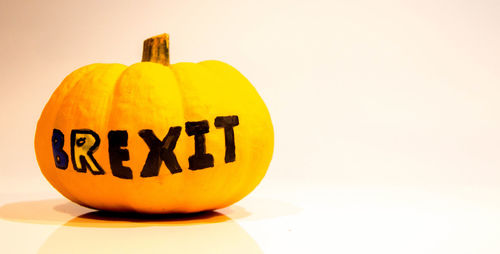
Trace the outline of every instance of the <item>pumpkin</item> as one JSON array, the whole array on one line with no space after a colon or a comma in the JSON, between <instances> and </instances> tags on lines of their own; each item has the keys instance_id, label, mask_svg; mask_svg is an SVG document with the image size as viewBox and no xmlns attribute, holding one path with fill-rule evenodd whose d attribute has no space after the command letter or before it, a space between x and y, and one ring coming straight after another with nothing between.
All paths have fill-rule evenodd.
<instances>
[{"instance_id":1,"label":"pumpkin","mask_svg":"<svg viewBox=\"0 0 500 254\"><path fill-rule=\"evenodd\" d=\"M43 110L37 124L35 139L35 149L37 161L44 176L60 193L72 201L87 207L109 211L151 213L189 213L216 209L228 206L243 198L255 188L265 175L272 157L274 137L271 119L265 104L249 81L233 67L220 61L169 64L169 48L168 35L164 34L145 40L142 62L127 66L120 64L91 64L80 68L68 75L54 92Z\"/></svg>"}]
</instances>

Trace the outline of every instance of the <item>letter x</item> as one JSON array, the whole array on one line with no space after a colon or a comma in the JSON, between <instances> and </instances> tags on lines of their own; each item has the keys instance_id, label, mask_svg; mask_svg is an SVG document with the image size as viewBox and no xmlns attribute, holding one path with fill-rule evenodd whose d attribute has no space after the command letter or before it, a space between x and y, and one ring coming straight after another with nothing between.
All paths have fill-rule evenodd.
<instances>
[{"instance_id":1,"label":"letter x","mask_svg":"<svg viewBox=\"0 0 500 254\"><path fill-rule=\"evenodd\" d=\"M157 176L162 162L163 161L169 170L173 174L182 172L182 170L173 151L174 150L182 128L179 126L170 128L168 133L162 141L158 139L152 130L146 129L139 131L139 135L145 142L148 146L150 150L143 168L141 172L141 177L150 177Z\"/></svg>"}]
</instances>

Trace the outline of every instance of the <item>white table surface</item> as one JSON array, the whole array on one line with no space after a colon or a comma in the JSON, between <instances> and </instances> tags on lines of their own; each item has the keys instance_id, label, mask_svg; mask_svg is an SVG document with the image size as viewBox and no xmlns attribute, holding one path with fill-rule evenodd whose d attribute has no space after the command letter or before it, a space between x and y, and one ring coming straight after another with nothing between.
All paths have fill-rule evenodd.
<instances>
[{"instance_id":1,"label":"white table surface","mask_svg":"<svg viewBox=\"0 0 500 254\"><path fill-rule=\"evenodd\" d=\"M47 186L47 191L29 192L18 194L2 192L0 209L0 233L2 253L117 253L158 253L162 252L195 253L422 253L498 253L500 249L498 238L500 234L500 200L498 190L453 188L426 190L401 187L334 186L314 186L272 185L265 182L246 198L232 206L212 212L191 216L161 216L157 217L129 216L118 217L81 207L66 200Z\"/></svg>"}]
</instances>

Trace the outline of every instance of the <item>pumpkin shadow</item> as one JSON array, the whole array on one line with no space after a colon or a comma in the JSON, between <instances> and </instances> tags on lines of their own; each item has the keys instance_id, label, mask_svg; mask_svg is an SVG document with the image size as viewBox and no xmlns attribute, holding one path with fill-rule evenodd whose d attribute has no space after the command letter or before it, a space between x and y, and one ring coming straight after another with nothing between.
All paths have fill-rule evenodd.
<instances>
[{"instance_id":1,"label":"pumpkin shadow","mask_svg":"<svg viewBox=\"0 0 500 254\"><path fill-rule=\"evenodd\" d=\"M122 213L102 211L94 211L80 215L65 223L64 226L81 227L111 228L134 227L158 226L189 225L194 225L216 223L232 220L232 219L222 213L215 211L209 211L187 214L150 214L128 213Z\"/></svg>"},{"instance_id":2,"label":"pumpkin shadow","mask_svg":"<svg viewBox=\"0 0 500 254\"><path fill-rule=\"evenodd\" d=\"M220 209L219 211L210 211L188 214L152 214L122 213L98 211L83 207L63 199L45 199L47 200L27 201L11 203L0 206L0 219L23 223L59 225L87 227L128 227L182 225L196 224L217 223L232 219L228 215L235 219L247 217L250 213L240 206L234 205L229 208Z\"/></svg>"},{"instance_id":3,"label":"pumpkin shadow","mask_svg":"<svg viewBox=\"0 0 500 254\"><path fill-rule=\"evenodd\" d=\"M129 227L148 226L201 224L222 222L230 219L247 220L259 220L272 218L295 214L301 211L301 209L291 204L277 200L262 198L245 198L241 204L251 208L251 213L238 204L218 210L191 214L177 214L151 215L128 213L117 213L98 211L81 206L64 199L61 198L57 199L51 199L10 203L0 206L0 219L17 222L35 224L39 224L60 225L65 224L76 217L81 217L66 226L80 226L84 227L90 224L100 227L112 227L118 225L123 228L127 224ZM128 222L128 224L120 223L122 222Z\"/></svg>"},{"instance_id":4,"label":"pumpkin shadow","mask_svg":"<svg viewBox=\"0 0 500 254\"><path fill-rule=\"evenodd\" d=\"M117 213L93 210L75 204L64 199L52 199L11 203L0 206L0 219L17 222L32 224L39 224L60 225L46 240L39 249L39 253L151 253L164 252L197 253L263 253L257 242L233 219L252 220L260 220L298 213L301 209L292 205L278 200L249 198L244 201L244 205L252 208L252 213L237 205L217 210L191 214L177 214L155 215L128 213Z\"/></svg>"},{"instance_id":5,"label":"pumpkin shadow","mask_svg":"<svg viewBox=\"0 0 500 254\"><path fill-rule=\"evenodd\" d=\"M0 207L0 218L5 220L24 223L35 224L39 224L60 225L75 217L92 211L93 210L79 206L61 198L57 199L51 199L31 201L25 201L5 204Z\"/></svg>"}]
</instances>

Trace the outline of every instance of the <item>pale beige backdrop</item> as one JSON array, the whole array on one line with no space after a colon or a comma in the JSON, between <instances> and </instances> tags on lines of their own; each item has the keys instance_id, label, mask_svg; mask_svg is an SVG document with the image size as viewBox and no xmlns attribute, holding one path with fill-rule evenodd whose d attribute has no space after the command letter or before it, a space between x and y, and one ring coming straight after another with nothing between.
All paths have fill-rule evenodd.
<instances>
[{"instance_id":1,"label":"pale beige backdrop","mask_svg":"<svg viewBox=\"0 0 500 254\"><path fill-rule=\"evenodd\" d=\"M0 2L0 108L1 112L0 137L0 196L4 203L15 202L18 195L24 200L35 200L35 193L58 197L39 172L34 153L33 140L36 122L51 93L66 75L78 67L95 62L115 62L130 64L140 61L142 42L147 37L166 32L171 36L171 62L217 59L232 64L252 82L268 105L276 129L275 154L267 176L251 197L274 197L298 209L288 221L259 224L246 223L246 228L264 252L309 250L313 245L324 251L402 253L498 253L500 246L495 240L500 233L500 150L500 2L492 0L468 1L435 0L413 1L318 1L273 0L227 1L220 0L206 1L4 1Z\"/></svg>"}]
</instances>

